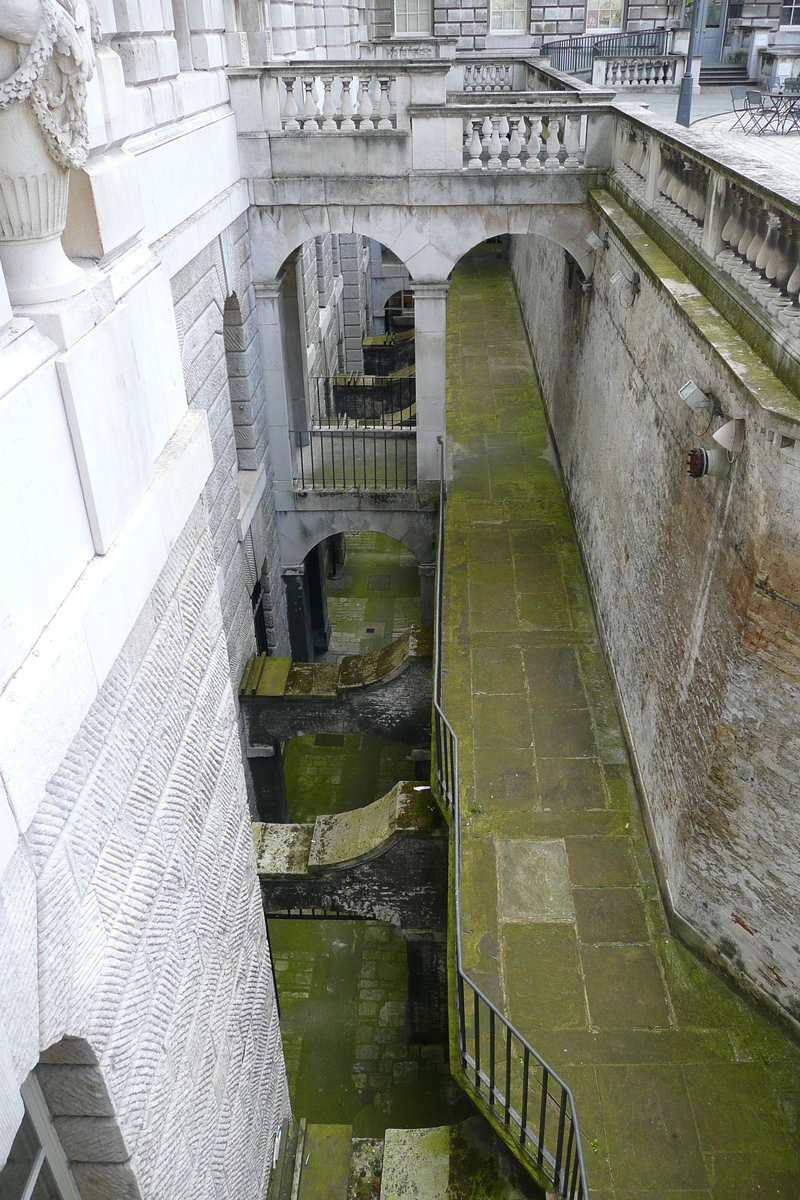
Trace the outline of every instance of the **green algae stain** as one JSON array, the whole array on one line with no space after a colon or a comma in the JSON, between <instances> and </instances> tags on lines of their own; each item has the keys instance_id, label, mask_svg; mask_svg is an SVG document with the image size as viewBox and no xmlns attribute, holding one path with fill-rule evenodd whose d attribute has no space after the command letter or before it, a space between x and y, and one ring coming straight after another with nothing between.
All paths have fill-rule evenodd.
<instances>
[{"instance_id":1,"label":"green algae stain","mask_svg":"<svg viewBox=\"0 0 800 1200\"><path fill-rule=\"evenodd\" d=\"M405 1016L408 997L406 947L398 931L375 922L271 920L268 925L281 1011L281 1025L293 1113L311 1123L352 1125L354 1137L381 1138L387 1128L418 1128L456 1123L470 1114L470 1107L449 1075L446 1043L410 1044Z\"/></svg>"}]
</instances>

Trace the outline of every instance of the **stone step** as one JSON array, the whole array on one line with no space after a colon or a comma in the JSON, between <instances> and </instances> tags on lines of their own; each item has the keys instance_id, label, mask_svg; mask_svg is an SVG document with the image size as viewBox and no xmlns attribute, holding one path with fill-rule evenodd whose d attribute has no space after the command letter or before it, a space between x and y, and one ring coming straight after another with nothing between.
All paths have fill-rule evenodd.
<instances>
[{"instance_id":1,"label":"stone step","mask_svg":"<svg viewBox=\"0 0 800 1200\"><path fill-rule=\"evenodd\" d=\"M746 66L735 64L709 64L701 67L699 75L699 82L701 86L733 86L748 83L748 76Z\"/></svg>"},{"instance_id":2,"label":"stone step","mask_svg":"<svg viewBox=\"0 0 800 1200\"><path fill-rule=\"evenodd\" d=\"M326 1125L316 1124L306 1126L302 1144L298 1143L291 1200L347 1200L351 1161L352 1126L346 1125Z\"/></svg>"},{"instance_id":3,"label":"stone step","mask_svg":"<svg viewBox=\"0 0 800 1200\"><path fill-rule=\"evenodd\" d=\"M544 1200L545 1195L528 1176L481 1117L475 1117L459 1125L426 1129L390 1129L386 1131L380 1194L380 1200Z\"/></svg>"}]
</instances>

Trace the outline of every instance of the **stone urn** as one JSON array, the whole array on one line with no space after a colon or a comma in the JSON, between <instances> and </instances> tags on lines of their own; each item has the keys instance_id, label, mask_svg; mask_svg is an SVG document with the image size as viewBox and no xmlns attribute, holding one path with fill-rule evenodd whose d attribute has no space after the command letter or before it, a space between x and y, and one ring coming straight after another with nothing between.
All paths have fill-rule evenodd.
<instances>
[{"instance_id":1,"label":"stone urn","mask_svg":"<svg viewBox=\"0 0 800 1200\"><path fill-rule=\"evenodd\" d=\"M82 166L86 158L85 86L94 62L94 41L91 14L82 1L58 0L0 0L0 258L12 306L60 300L82 291L85 273L67 258L60 243L66 220L70 168Z\"/></svg>"}]
</instances>

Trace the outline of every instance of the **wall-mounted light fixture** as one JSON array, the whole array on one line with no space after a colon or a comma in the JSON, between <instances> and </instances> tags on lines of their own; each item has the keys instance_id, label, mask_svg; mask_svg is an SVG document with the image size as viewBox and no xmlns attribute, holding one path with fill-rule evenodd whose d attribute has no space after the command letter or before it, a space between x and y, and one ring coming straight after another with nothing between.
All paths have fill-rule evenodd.
<instances>
[{"instance_id":1,"label":"wall-mounted light fixture","mask_svg":"<svg viewBox=\"0 0 800 1200\"><path fill-rule=\"evenodd\" d=\"M610 282L613 286L623 282L627 285L627 290L630 297L630 303L622 305L627 308L632 307L636 297L640 291L640 274L633 269L629 278L622 270L617 270L611 277Z\"/></svg>"},{"instance_id":2,"label":"wall-mounted light fixture","mask_svg":"<svg viewBox=\"0 0 800 1200\"><path fill-rule=\"evenodd\" d=\"M707 450L703 448L692 449L688 455L688 474L693 478L699 478L705 475L716 477L728 476L733 458L741 453L744 445L746 425L744 419L731 419L712 435L718 446Z\"/></svg>"},{"instance_id":3,"label":"wall-mounted light fixture","mask_svg":"<svg viewBox=\"0 0 800 1200\"><path fill-rule=\"evenodd\" d=\"M608 250L609 246L608 232L606 231L602 238L594 231L590 231L584 239L592 251L597 252Z\"/></svg>"},{"instance_id":4,"label":"wall-mounted light fixture","mask_svg":"<svg viewBox=\"0 0 800 1200\"><path fill-rule=\"evenodd\" d=\"M694 412L705 411L712 415L716 406L713 398L702 391L693 380L689 380L678 390L678 394L686 405Z\"/></svg>"}]
</instances>

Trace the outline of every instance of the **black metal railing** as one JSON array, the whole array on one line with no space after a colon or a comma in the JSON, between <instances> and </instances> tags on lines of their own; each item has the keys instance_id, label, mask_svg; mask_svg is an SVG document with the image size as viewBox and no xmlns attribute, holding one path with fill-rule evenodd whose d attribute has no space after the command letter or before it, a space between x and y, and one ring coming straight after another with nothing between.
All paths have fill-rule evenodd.
<instances>
[{"instance_id":1,"label":"black metal railing","mask_svg":"<svg viewBox=\"0 0 800 1200\"><path fill-rule=\"evenodd\" d=\"M343 373L332 377L315 377L310 380L312 395L311 411L314 425L338 428L354 424L363 424L381 428L412 428L416 423L416 381L413 373L384 376L359 375Z\"/></svg>"},{"instance_id":2,"label":"black metal railing","mask_svg":"<svg viewBox=\"0 0 800 1200\"><path fill-rule=\"evenodd\" d=\"M442 660L445 482L444 444L440 437L440 490L435 607L434 712L437 786L452 819L455 857L455 967L459 1057L465 1081L485 1115L502 1131L515 1140L526 1161L537 1171L544 1174L561 1200L588 1200L589 1196L575 1103L570 1089L463 970L461 920L461 833L458 778L458 739L444 713L442 703Z\"/></svg>"},{"instance_id":3,"label":"black metal railing","mask_svg":"<svg viewBox=\"0 0 800 1200\"><path fill-rule=\"evenodd\" d=\"M542 56L548 56L553 69L574 75L592 73L594 59L628 55L642 57L658 57L667 53L669 42L669 30L657 29L601 35L596 37L582 35L548 43L541 47Z\"/></svg>"},{"instance_id":4,"label":"black metal railing","mask_svg":"<svg viewBox=\"0 0 800 1200\"><path fill-rule=\"evenodd\" d=\"M316 428L289 433L294 451L294 486L302 491L339 490L352 489L374 491L407 490L416 487L416 432L414 428L390 427L355 427L343 425L331 428Z\"/></svg>"}]
</instances>

